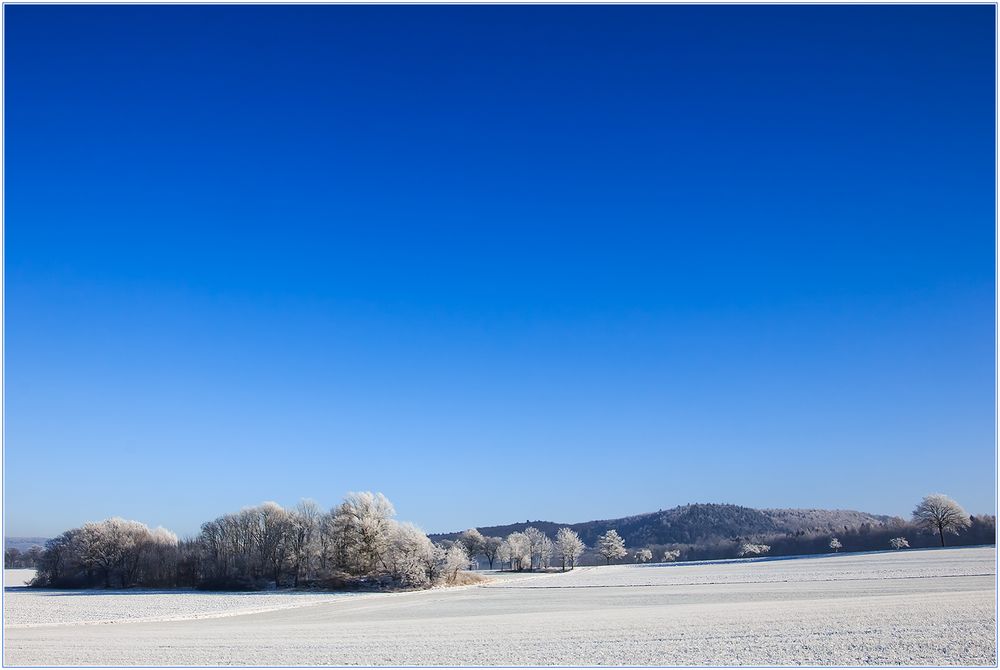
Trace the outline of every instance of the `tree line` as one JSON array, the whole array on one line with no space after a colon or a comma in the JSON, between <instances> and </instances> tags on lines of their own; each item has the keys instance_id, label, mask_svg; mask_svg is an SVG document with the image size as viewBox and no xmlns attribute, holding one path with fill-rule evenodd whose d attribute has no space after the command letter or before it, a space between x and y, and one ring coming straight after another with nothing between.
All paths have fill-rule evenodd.
<instances>
[{"instance_id":1,"label":"tree line","mask_svg":"<svg viewBox=\"0 0 1000 670\"><path fill-rule=\"evenodd\" d=\"M593 547L587 547L576 532L567 527L557 529L553 542L541 531L533 527L511 533L505 538L483 536L476 528L465 531L458 538L471 558L483 556L490 567L516 571L546 569L553 565L572 569L585 554L607 564L624 561L637 563L706 560L773 555L791 555L915 548L952 544L963 545L994 544L996 539L996 519L990 515L970 516L957 502L942 494L934 494L925 497L916 507L910 521L899 518L879 526L864 523L854 527L846 526L834 536L827 532L800 532L776 535L760 534L688 544L650 544L630 549L616 529L610 529L598 537Z\"/></svg>"},{"instance_id":2,"label":"tree line","mask_svg":"<svg viewBox=\"0 0 1000 670\"><path fill-rule=\"evenodd\" d=\"M327 511L307 499L289 510L270 502L224 515L203 524L195 538L182 540L168 530L118 518L82 525L46 542L45 548L22 553L13 548L5 553L5 567L27 567L30 561L39 570L32 586L65 588L192 587L210 590L254 590L264 588L419 588L459 581L461 569L482 567L479 556L490 569L519 571L557 568L573 570L588 549L607 564L629 559L637 563L889 549L943 545L949 536L965 544L995 544L995 516L969 516L957 502L941 494L926 496L915 509L911 520L874 527L864 524L835 535L795 533L782 536L733 538L700 545L650 545L629 549L616 529L608 529L589 549L575 530L559 527L552 538L534 526L510 533L505 538L485 536L477 529L468 529L454 541L433 542L416 526L395 520L394 505L381 493L349 493L342 503Z\"/></svg>"},{"instance_id":3,"label":"tree line","mask_svg":"<svg viewBox=\"0 0 1000 670\"><path fill-rule=\"evenodd\" d=\"M366 588L393 587L421 588L440 583L455 583L469 559L461 542L433 543L417 526L396 521L394 505L381 493L349 493L341 504L325 512L313 501L303 501L290 510L271 502L224 515L203 524L196 538L183 540L164 528L151 529L139 522L114 518L72 529L48 541L37 562L38 573L31 586L64 588L192 587L210 590L254 590L272 587Z\"/></svg>"}]
</instances>

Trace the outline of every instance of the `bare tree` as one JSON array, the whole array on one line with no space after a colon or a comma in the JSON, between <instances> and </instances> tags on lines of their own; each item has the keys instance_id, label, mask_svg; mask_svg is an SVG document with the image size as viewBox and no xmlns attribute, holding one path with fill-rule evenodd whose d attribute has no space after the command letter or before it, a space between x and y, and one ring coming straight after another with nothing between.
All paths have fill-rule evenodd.
<instances>
[{"instance_id":1,"label":"bare tree","mask_svg":"<svg viewBox=\"0 0 1000 670\"><path fill-rule=\"evenodd\" d=\"M941 547L945 546L945 532L957 534L963 529L970 526L970 517L959 504L944 494L933 494L925 497L915 509L913 513L913 521L918 526L932 532L937 531L940 537Z\"/></svg>"},{"instance_id":2,"label":"bare tree","mask_svg":"<svg viewBox=\"0 0 1000 670\"><path fill-rule=\"evenodd\" d=\"M570 565L571 569L575 567L575 562L583 552L586 547L576 532L567 527L558 529L556 537L556 551L562 562L562 570L566 571L567 561Z\"/></svg>"},{"instance_id":3,"label":"bare tree","mask_svg":"<svg viewBox=\"0 0 1000 670\"><path fill-rule=\"evenodd\" d=\"M610 529L598 539L597 549L599 554L606 559L607 565L613 560L619 559L627 555L627 552L624 541L615 529Z\"/></svg>"},{"instance_id":4,"label":"bare tree","mask_svg":"<svg viewBox=\"0 0 1000 670\"><path fill-rule=\"evenodd\" d=\"M261 567L269 570L275 583L277 589L280 585L280 578L282 569L290 553L291 547L290 539L292 535L292 521L288 512L275 502L266 502L254 509L256 518L255 536Z\"/></svg>"},{"instance_id":5,"label":"bare tree","mask_svg":"<svg viewBox=\"0 0 1000 670\"><path fill-rule=\"evenodd\" d=\"M482 552L488 560L491 571L493 568L494 562L498 557L502 541L501 538L489 536L490 537L484 537L484 539Z\"/></svg>"},{"instance_id":6,"label":"bare tree","mask_svg":"<svg viewBox=\"0 0 1000 670\"><path fill-rule=\"evenodd\" d=\"M318 552L319 521L322 515L321 509L315 501L306 499L301 501L290 514L290 553L293 564L294 586L298 588L300 579L304 571L308 576L311 572L313 561Z\"/></svg>"}]
</instances>

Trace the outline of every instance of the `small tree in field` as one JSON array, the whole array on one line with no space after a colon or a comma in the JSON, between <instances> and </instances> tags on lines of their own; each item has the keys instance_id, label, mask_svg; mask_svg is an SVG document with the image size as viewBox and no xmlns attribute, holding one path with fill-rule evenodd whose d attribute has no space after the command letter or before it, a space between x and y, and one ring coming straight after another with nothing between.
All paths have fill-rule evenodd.
<instances>
[{"instance_id":1,"label":"small tree in field","mask_svg":"<svg viewBox=\"0 0 1000 670\"><path fill-rule=\"evenodd\" d=\"M635 559L637 563L645 563L652 560L652 551L647 548L639 550L635 552Z\"/></svg>"},{"instance_id":2,"label":"small tree in field","mask_svg":"<svg viewBox=\"0 0 1000 670\"><path fill-rule=\"evenodd\" d=\"M906 538L902 537L897 537L889 540L890 547L895 550L900 550L905 548L909 548L909 544Z\"/></svg>"},{"instance_id":3,"label":"small tree in field","mask_svg":"<svg viewBox=\"0 0 1000 670\"><path fill-rule=\"evenodd\" d=\"M606 559L608 565L613 560L619 559L627 555L627 551L625 547L625 543L616 530L610 529L598 539L597 549L599 554Z\"/></svg>"},{"instance_id":4,"label":"small tree in field","mask_svg":"<svg viewBox=\"0 0 1000 670\"><path fill-rule=\"evenodd\" d=\"M680 550L667 550L663 555L662 562L671 562L675 561L679 558L680 554Z\"/></svg>"},{"instance_id":5,"label":"small tree in field","mask_svg":"<svg viewBox=\"0 0 1000 670\"><path fill-rule=\"evenodd\" d=\"M829 541L829 546L835 553L839 551L842 547L842 543L840 542L838 538L834 537Z\"/></svg>"},{"instance_id":6,"label":"small tree in field","mask_svg":"<svg viewBox=\"0 0 1000 670\"><path fill-rule=\"evenodd\" d=\"M957 534L963 529L970 526L970 517L959 504L944 494L933 494L925 497L913 512L913 519L915 524L929 531L938 533L940 538L941 546L945 546L945 532Z\"/></svg>"}]
</instances>

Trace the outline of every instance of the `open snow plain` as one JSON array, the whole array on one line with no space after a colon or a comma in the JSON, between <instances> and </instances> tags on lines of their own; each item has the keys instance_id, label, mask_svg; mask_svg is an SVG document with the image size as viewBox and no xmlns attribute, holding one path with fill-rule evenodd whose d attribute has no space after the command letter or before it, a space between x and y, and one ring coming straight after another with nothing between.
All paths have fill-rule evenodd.
<instances>
[{"instance_id":1,"label":"open snow plain","mask_svg":"<svg viewBox=\"0 0 1000 670\"><path fill-rule=\"evenodd\" d=\"M564 574L501 577L486 585L400 594L356 595L255 594L261 603L230 602L236 595L150 592L76 594L8 589L5 594L4 665L658 665L780 665L813 664L996 665L996 555L994 547L949 549L743 562L583 568ZM132 621L99 613L132 611L136 617L159 620ZM279 606L285 608L241 614L239 608ZM218 598L210 612L197 598ZM113 621L121 623L87 624L83 621Z\"/></svg>"}]
</instances>

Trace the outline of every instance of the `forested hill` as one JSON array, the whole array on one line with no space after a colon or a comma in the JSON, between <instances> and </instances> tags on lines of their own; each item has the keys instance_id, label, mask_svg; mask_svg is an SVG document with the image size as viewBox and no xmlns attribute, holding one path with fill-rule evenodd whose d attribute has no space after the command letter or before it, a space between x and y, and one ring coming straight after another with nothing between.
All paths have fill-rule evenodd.
<instances>
[{"instance_id":1,"label":"forested hill","mask_svg":"<svg viewBox=\"0 0 1000 670\"><path fill-rule=\"evenodd\" d=\"M530 526L536 527L552 538L559 527L567 526L576 531L588 546L593 546L599 536L611 528L616 529L629 546L680 544L698 544L741 537L764 536L805 533L809 534L842 532L845 528L857 528L867 524L875 528L899 520L893 517L846 510L791 509L756 509L728 504L690 504L670 509L622 518L565 524L543 521L529 521L507 525L478 528L484 535L502 537ZM458 532L430 536L433 540L454 539Z\"/></svg>"}]
</instances>

